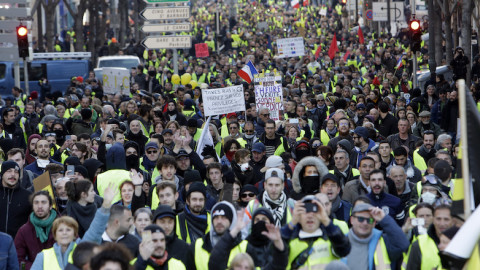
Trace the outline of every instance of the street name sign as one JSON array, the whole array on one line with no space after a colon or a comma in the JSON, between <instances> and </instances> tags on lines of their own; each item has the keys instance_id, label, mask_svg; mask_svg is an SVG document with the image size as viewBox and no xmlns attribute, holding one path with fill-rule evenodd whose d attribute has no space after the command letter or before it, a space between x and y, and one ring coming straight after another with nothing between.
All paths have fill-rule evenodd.
<instances>
[{"instance_id":1,"label":"street name sign","mask_svg":"<svg viewBox=\"0 0 480 270\"><path fill-rule=\"evenodd\" d=\"M188 19L190 16L190 7L167 7L165 8L147 8L142 11L140 15L143 19L148 20L161 20L184 19Z\"/></svg>"},{"instance_id":2,"label":"street name sign","mask_svg":"<svg viewBox=\"0 0 480 270\"><path fill-rule=\"evenodd\" d=\"M144 39L142 43L144 47L148 48L149 49L176 49L191 48L192 44L192 37L190 36L163 36L159 37L148 37Z\"/></svg>"},{"instance_id":3,"label":"street name sign","mask_svg":"<svg viewBox=\"0 0 480 270\"><path fill-rule=\"evenodd\" d=\"M190 23L180 23L178 24L151 24L143 25L141 29L144 32L189 32L191 31L191 27Z\"/></svg>"}]
</instances>

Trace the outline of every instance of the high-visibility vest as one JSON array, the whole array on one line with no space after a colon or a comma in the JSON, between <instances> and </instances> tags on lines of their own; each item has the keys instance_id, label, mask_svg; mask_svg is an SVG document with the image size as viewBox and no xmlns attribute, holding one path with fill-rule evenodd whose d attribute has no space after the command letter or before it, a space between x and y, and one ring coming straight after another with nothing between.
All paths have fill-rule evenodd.
<instances>
[{"instance_id":1,"label":"high-visibility vest","mask_svg":"<svg viewBox=\"0 0 480 270\"><path fill-rule=\"evenodd\" d=\"M59 261L56 255L54 248L53 247L48 249L44 249L42 252L44 256L43 259L43 269L54 270L62 270L65 268L59 264ZM72 255L74 250L76 247L76 243L72 244L74 245L68 256L68 261L69 263L73 263Z\"/></svg>"},{"instance_id":2,"label":"high-visibility vest","mask_svg":"<svg viewBox=\"0 0 480 270\"><path fill-rule=\"evenodd\" d=\"M182 235L182 232L180 227L180 223L179 216L176 216L176 233L179 239L184 240L187 244L191 244L191 240L190 235L188 229L188 225L186 219L185 220L185 225L186 235ZM210 213L207 212L207 227L205 233L206 234L210 231L211 223L211 217Z\"/></svg>"},{"instance_id":3,"label":"high-visibility vest","mask_svg":"<svg viewBox=\"0 0 480 270\"><path fill-rule=\"evenodd\" d=\"M96 185L97 183L97 189L100 196L103 197L104 190L105 190L110 183L114 183L114 189L118 190L120 186L123 182L127 180L131 180L129 171L120 169L112 169L114 170L109 170L105 172L98 175L97 178ZM121 199L121 195L117 194L112 201L112 205L115 202L119 201Z\"/></svg>"},{"instance_id":4,"label":"high-visibility vest","mask_svg":"<svg viewBox=\"0 0 480 270\"><path fill-rule=\"evenodd\" d=\"M436 269L441 266L441 262L440 258L438 254L439 251L436 242L427 234L417 236L417 241L422 255L421 270L427 270ZM402 264L402 269L406 269L408 263L408 259L411 250L409 249L408 253L404 260Z\"/></svg>"},{"instance_id":5,"label":"high-visibility vest","mask_svg":"<svg viewBox=\"0 0 480 270\"><path fill-rule=\"evenodd\" d=\"M154 125L152 124L150 125L148 131L145 125L140 121L139 120L141 127L142 131L144 136L149 137L149 136L154 130Z\"/></svg>"},{"instance_id":6,"label":"high-visibility vest","mask_svg":"<svg viewBox=\"0 0 480 270\"><path fill-rule=\"evenodd\" d=\"M330 138L327 132L325 131L327 130L322 129L320 135L320 139L322 143L324 146L328 145L328 144L330 140ZM337 137L339 133L337 131L336 135Z\"/></svg>"},{"instance_id":7,"label":"high-visibility vest","mask_svg":"<svg viewBox=\"0 0 480 270\"><path fill-rule=\"evenodd\" d=\"M168 259L168 264L167 262L168 268L166 269L173 270L186 270L186 268L183 262L179 260L172 257ZM154 270L154 268L149 265L146 266L145 270ZM131 265L134 265L137 259L138 258L136 258L131 261L130 262Z\"/></svg>"},{"instance_id":8,"label":"high-visibility vest","mask_svg":"<svg viewBox=\"0 0 480 270\"><path fill-rule=\"evenodd\" d=\"M333 224L339 227L342 232L346 235L349 231L348 225L345 221L336 219L332 219Z\"/></svg>"},{"instance_id":9,"label":"high-visibility vest","mask_svg":"<svg viewBox=\"0 0 480 270\"><path fill-rule=\"evenodd\" d=\"M423 157L418 153L419 151L419 149L416 149L413 154L413 158L414 166L418 168L421 172L425 172L427 169L428 168L426 163Z\"/></svg>"},{"instance_id":10,"label":"high-visibility vest","mask_svg":"<svg viewBox=\"0 0 480 270\"><path fill-rule=\"evenodd\" d=\"M24 113L25 105L27 97L25 94L21 93L19 98L17 100L15 97L13 104L14 105L19 107L21 113Z\"/></svg>"},{"instance_id":11,"label":"high-visibility vest","mask_svg":"<svg viewBox=\"0 0 480 270\"><path fill-rule=\"evenodd\" d=\"M313 243L312 250L320 250L324 251L324 256L317 256L317 254L311 254L303 265L298 268L305 269L324 269L330 262L339 259L332 252L331 242L320 237ZM303 241L298 238L295 238L289 242L290 252L289 252L287 269L292 269L292 264L297 257L309 246L307 241Z\"/></svg>"}]
</instances>

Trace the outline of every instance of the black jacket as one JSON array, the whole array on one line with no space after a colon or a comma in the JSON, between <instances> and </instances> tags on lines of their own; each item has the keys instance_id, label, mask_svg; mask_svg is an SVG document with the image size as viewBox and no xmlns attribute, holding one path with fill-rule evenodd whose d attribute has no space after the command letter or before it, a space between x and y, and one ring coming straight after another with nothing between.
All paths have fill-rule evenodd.
<instances>
[{"instance_id":1,"label":"black jacket","mask_svg":"<svg viewBox=\"0 0 480 270\"><path fill-rule=\"evenodd\" d=\"M381 135L385 137L387 137L393 134L398 133L397 119L392 115L389 113L382 119L380 116L378 119L378 130Z\"/></svg>"},{"instance_id":2,"label":"black jacket","mask_svg":"<svg viewBox=\"0 0 480 270\"><path fill-rule=\"evenodd\" d=\"M32 193L22 188L17 184L15 188L11 189L11 188L0 187L0 231L8 234L14 238L19 228L27 222L29 216L32 211L32 208L29 202L29 197Z\"/></svg>"}]
</instances>

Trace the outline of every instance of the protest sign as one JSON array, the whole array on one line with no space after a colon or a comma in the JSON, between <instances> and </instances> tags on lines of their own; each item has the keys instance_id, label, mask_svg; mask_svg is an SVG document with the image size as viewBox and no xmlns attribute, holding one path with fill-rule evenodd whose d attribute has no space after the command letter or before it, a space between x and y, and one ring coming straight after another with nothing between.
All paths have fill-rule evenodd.
<instances>
[{"instance_id":1,"label":"protest sign","mask_svg":"<svg viewBox=\"0 0 480 270\"><path fill-rule=\"evenodd\" d=\"M102 68L102 76L103 90L105 94L115 94L119 93L123 95L128 93L130 88L130 71L125 68Z\"/></svg>"},{"instance_id":2,"label":"protest sign","mask_svg":"<svg viewBox=\"0 0 480 270\"><path fill-rule=\"evenodd\" d=\"M270 114L270 118L276 121L280 119L279 111L283 111L283 95L281 81L281 76L270 76L266 77L256 76L254 80L255 84L255 92L256 106L257 112L263 107L268 108Z\"/></svg>"},{"instance_id":3,"label":"protest sign","mask_svg":"<svg viewBox=\"0 0 480 270\"><path fill-rule=\"evenodd\" d=\"M197 43L199 44L195 44L195 49L196 57L200 58L201 57L207 57L209 56L208 45L205 43Z\"/></svg>"},{"instance_id":4,"label":"protest sign","mask_svg":"<svg viewBox=\"0 0 480 270\"><path fill-rule=\"evenodd\" d=\"M57 208L56 203L56 199L55 201L56 196L53 189L49 173L47 170L46 172L39 176L33 180L34 191L37 192L42 190L46 190L53 199L53 206L55 209Z\"/></svg>"},{"instance_id":5,"label":"protest sign","mask_svg":"<svg viewBox=\"0 0 480 270\"><path fill-rule=\"evenodd\" d=\"M245 100L244 96L243 85L234 86L225 88L209 89L203 89L202 93L205 116L217 115L240 111L245 111Z\"/></svg>"},{"instance_id":6,"label":"protest sign","mask_svg":"<svg viewBox=\"0 0 480 270\"><path fill-rule=\"evenodd\" d=\"M303 37L298 37L294 38L291 38L279 39L275 42L277 43L278 55L279 58L296 57L305 55L305 52L304 41Z\"/></svg>"}]
</instances>

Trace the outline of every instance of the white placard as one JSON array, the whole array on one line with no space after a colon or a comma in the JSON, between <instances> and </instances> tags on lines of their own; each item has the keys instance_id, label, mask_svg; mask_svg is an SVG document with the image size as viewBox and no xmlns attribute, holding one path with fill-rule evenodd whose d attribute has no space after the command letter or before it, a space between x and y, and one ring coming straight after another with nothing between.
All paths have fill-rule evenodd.
<instances>
[{"instance_id":1,"label":"white placard","mask_svg":"<svg viewBox=\"0 0 480 270\"><path fill-rule=\"evenodd\" d=\"M202 92L204 110L205 116L218 115L225 114L233 112L241 111L245 111L245 103L243 85L232 86L232 87L212 89L203 89Z\"/></svg>"},{"instance_id":2,"label":"white placard","mask_svg":"<svg viewBox=\"0 0 480 270\"><path fill-rule=\"evenodd\" d=\"M275 120L279 120L280 117L279 112L284 110L283 103L283 94L281 82L281 77L275 76L276 77L270 76L272 77L262 77L264 78L255 77L255 94L256 108L259 113L260 108L264 107L268 108L270 115L270 119Z\"/></svg>"},{"instance_id":3,"label":"white placard","mask_svg":"<svg viewBox=\"0 0 480 270\"><path fill-rule=\"evenodd\" d=\"M275 42L277 42L278 55L279 58L296 57L305 55L305 50L304 41L303 37L298 37L294 38L291 38L279 39Z\"/></svg>"},{"instance_id":4,"label":"white placard","mask_svg":"<svg viewBox=\"0 0 480 270\"><path fill-rule=\"evenodd\" d=\"M130 88L130 71L125 68L102 68L102 78L103 90L105 94L114 94L118 93L123 94L128 92Z\"/></svg>"}]
</instances>

